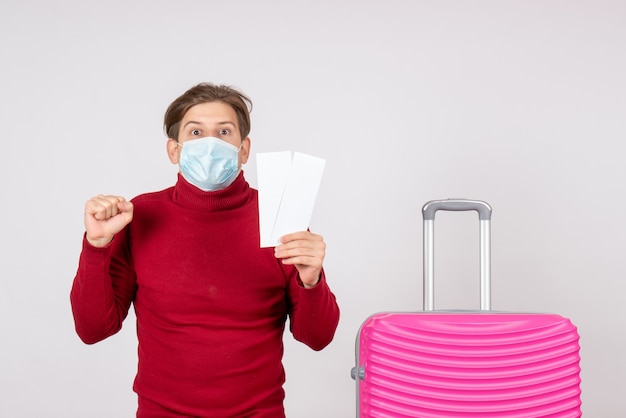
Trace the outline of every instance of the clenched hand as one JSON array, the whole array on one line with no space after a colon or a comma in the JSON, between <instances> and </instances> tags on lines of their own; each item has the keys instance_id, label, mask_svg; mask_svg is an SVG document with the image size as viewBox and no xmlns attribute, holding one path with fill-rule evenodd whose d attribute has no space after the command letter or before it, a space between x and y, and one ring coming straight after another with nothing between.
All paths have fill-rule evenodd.
<instances>
[{"instance_id":1,"label":"clenched hand","mask_svg":"<svg viewBox=\"0 0 626 418\"><path fill-rule=\"evenodd\" d=\"M100 194L91 198L85 203L84 222L86 230L86 238L90 244L96 247L103 247L109 244L115 235L131 222L133 217L133 203L127 202L125 198L120 196L106 195Z\"/></svg>"}]
</instances>

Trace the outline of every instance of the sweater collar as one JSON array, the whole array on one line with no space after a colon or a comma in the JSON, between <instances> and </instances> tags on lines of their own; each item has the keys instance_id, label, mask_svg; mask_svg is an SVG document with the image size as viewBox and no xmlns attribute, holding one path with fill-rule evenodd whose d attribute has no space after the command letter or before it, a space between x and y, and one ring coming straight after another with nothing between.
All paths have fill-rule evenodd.
<instances>
[{"instance_id":1,"label":"sweater collar","mask_svg":"<svg viewBox=\"0 0 626 418\"><path fill-rule=\"evenodd\" d=\"M216 212L238 208L245 204L249 199L251 195L249 185L245 179L241 170L234 182L226 188L215 191L204 191L191 184L179 173L177 182L173 190L172 198L174 202L184 208L204 212Z\"/></svg>"}]
</instances>

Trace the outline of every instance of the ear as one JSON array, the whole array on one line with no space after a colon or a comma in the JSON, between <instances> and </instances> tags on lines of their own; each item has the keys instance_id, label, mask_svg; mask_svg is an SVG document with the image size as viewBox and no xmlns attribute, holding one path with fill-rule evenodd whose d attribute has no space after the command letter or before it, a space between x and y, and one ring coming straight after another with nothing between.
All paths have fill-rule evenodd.
<instances>
[{"instance_id":1,"label":"ear","mask_svg":"<svg viewBox=\"0 0 626 418\"><path fill-rule=\"evenodd\" d=\"M166 145L167 151L168 156L172 164L178 164L180 155L180 149L179 143L175 140L171 138L168 140Z\"/></svg>"},{"instance_id":2,"label":"ear","mask_svg":"<svg viewBox=\"0 0 626 418\"><path fill-rule=\"evenodd\" d=\"M242 142L242 144L241 148L239 152L239 165L240 167L247 162L249 157L251 145L250 137L246 137Z\"/></svg>"}]
</instances>

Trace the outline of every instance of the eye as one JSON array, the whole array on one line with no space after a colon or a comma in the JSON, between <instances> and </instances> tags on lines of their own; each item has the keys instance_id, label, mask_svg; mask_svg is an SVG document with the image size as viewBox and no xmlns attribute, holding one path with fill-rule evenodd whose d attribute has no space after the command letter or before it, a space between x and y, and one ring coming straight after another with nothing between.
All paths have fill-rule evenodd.
<instances>
[{"instance_id":1,"label":"eye","mask_svg":"<svg viewBox=\"0 0 626 418\"><path fill-rule=\"evenodd\" d=\"M220 131L220 135L228 135L230 134L230 130L228 129L221 129Z\"/></svg>"},{"instance_id":2,"label":"eye","mask_svg":"<svg viewBox=\"0 0 626 418\"><path fill-rule=\"evenodd\" d=\"M191 135L194 136L198 136L202 134L201 130L197 129L195 129L191 131Z\"/></svg>"}]
</instances>

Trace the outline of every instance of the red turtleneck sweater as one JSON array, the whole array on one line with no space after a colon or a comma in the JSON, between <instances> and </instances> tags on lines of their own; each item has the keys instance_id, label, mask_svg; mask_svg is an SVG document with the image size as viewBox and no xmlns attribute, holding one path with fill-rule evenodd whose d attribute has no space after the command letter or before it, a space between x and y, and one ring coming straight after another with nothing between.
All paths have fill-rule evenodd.
<instances>
[{"instance_id":1,"label":"red turtleneck sweater","mask_svg":"<svg viewBox=\"0 0 626 418\"><path fill-rule=\"evenodd\" d=\"M272 248L260 248L257 190L251 189L241 173L236 181L223 191L204 192L187 183L180 175L175 186L159 192L140 195L134 199L134 219L106 248L94 248L84 239L77 272L70 295L77 333L85 343L93 344L118 332L132 302L136 313L139 363L134 388L139 397L138 416L248 417L283 417L284 381L282 334L288 316L293 337L318 351L332 341L339 317L339 309L322 273L320 283L311 289L302 288L295 267L284 265L274 257Z\"/></svg>"}]
</instances>

